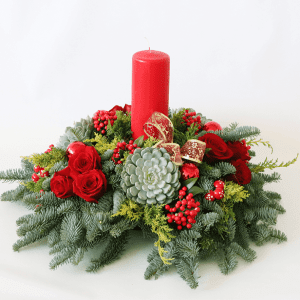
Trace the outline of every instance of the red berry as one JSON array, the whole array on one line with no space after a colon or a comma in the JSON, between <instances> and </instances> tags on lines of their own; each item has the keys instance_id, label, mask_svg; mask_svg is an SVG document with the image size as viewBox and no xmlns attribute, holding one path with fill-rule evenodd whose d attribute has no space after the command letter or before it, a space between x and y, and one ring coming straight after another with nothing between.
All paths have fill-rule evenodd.
<instances>
[{"instance_id":1,"label":"red berry","mask_svg":"<svg viewBox=\"0 0 300 300\"><path fill-rule=\"evenodd\" d=\"M195 211L200 212L200 208L198 206L197 208L196 206Z\"/></svg>"},{"instance_id":2,"label":"red berry","mask_svg":"<svg viewBox=\"0 0 300 300\"><path fill-rule=\"evenodd\" d=\"M215 199L219 200L223 198L224 198L224 191L221 189L217 188L214 192L214 195Z\"/></svg>"},{"instance_id":3,"label":"red berry","mask_svg":"<svg viewBox=\"0 0 300 300\"><path fill-rule=\"evenodd\" d=\"M168 221L168 223L172 223L173 222L172 218L169 218Z\"/></svg>"},{"instance_id":4,"label":"red berry","mask_svg":"<svg viewBox=\"0 0 300 300\"><path fill-rule=\"evenodd\" d=\"M39 180L39 176L35 173L33 173L32 175L32 179L35 183L36 182Z\"/></svg>"},{"instance_id":5,"label":"red berry","mask_svg":"<svg viewBox=\"0 0 300 300\"><path fill-rule=\"evenodd\" d=\"M183 206L181 206L180 209L182 211L186 208Z\"/></svg>"},{"instance_id":6,"label":"red berry","mask_svg":"<svg viewBox=\"0 0 300 300\"><path fill-rule=\"evenodd\" d=\"M187 223L186 222L182 222L181 226L182 224L182 226L186 226Z\"/></svg>"},{"instance_id":7,"label":"red berry","mask_svg":"<svg viewBox=\"0 0 300 300\"><path fill-rule=\"evenodd\" d=\"M188 211L187 209L185 212L186 215L189 215L190 213L189 209Z\"/></svg>"},{"instance_id":8,"label":"red berry","mask_svg":"<svg viewBox=\"0 0 300 300\"><path fill-rule=\"evenodd\" d=\"M178 215L181 219L183 217L183 213L181 212L179 212Z\"/></svg>"},{"instance_id":9,"label":"red berry","mask_svg":"<svg viewBox=\"0 0 300 300\"><path fill-rule=\"evenodd\" d=\"M200 202L197 201L195 204L196 206L200 206Z\"/></svg>"},{"instance_id":10,"label":"red berry","mask_svg":"<svg viewBox=\"0 0 300 300\"><path fill-rule=\"evenodd\" d=\"M174 215L171 216L172 220L174 220L176 216Z\"/></svg>"},{"instance_id":11,"label":"red berry","mask_svg":"<svg viewBox=\"0 0 300 300\"><path fill-rule=\"evenodd\" d=\"M179 195L183 195L182 196L186 195L186 192L182 190L180 190L179 193Z\"/></svg>"},{"instance_id":12,"label":"red berry","mask_svg":"<svg viewBox=\"0 0 300 300\"><path fill-rule=\"evenodd\" d=\"M166 210L170 210L170 205L167 204L166 206L165 204L165 208Z\"/></svg>"},{"instance_id":13,"label":"red berry","mask_svg":"<svg viewBox=\"0 0 300 300\"><path fill-rule=\"evenodd\" d=\"M214 192L210 190L209 193L205 194L205 199L209 201L214 201L215 199Z\"/></svg>"},{"instance_id":14,"label":"red berry","mask_svg":"<svg viewBox=\"0 0 300 300\"><path fill-rule=\"evenodd\" d=\"M217 188L219 188L223 189L225 184L223 181L219 180L218 180L214 182L214 186Z\"/></svg>"},{"instance_id":15,"label":"red berry","mask_svg":"<svg viewBox=\"0 0 300 300\"><path fill-rule=\"evenodd\" d=\"M190 228L191 230L192 226L191 224L187 224L186 226L189 230Z\"/></svg>"},{"instance_id":16,"label":"red berry","mask_svg":"<svg viewBox=\"0 0 300 300\"><path fill-rule=\"evenodd\" d=\"M186 205L187 203L188 202L184 199L182 202L182 205Z\"/></svg>"},{"instance_id":17,"label":"red berry","mask_svg":"<svg viewBox=\"0 0 300 300\"><path fill-rule=\"evenodd\" d=\"M186 217L181 217L181 221L184 222L186 222Z\"/></svg>"},{"instance_id":18,"label":"red berry","mask_svg":"<svg viewBox=\"0 0 300 300\"><path fill-rule=\"evenodd\" d=\"M105 130L102 130L101 133L104 134L105 134Z\"/></svg>"},{"instance_id":19,"label":"red berry","mask_svg":"<svg viewBox=\"0 0 300 300\"><path fill-rule=\"evenodd\" d=\"M183 229L182 228L182 226L178 225L177 228L179 230Z\"/></svg>"},{"instance_id":20,"label":"red berry","mask_svg":"<svg viewBox=\"0 0 300 300\"><path fill-rule=\"evenodd\" d=\"M171 214L169 212L167 215L168 218L171 218Z\"/></svg>"},{"instance_id":21,"label":"red berry","mask_svg":"<svg viewBox=\"0 0 300 300\"><path fill-rule=\"evenodd\" d=\"M34 172L39 172L41 170L40 166L36 165L38 166L34 166Z\"/></svg>"},{"instance_id":22,"label":"red berry","mask_svg":"<svg viewBox=\"0 0 300 300\"><path fill-rule=\"evenodd\" d=\"M181 189L184 191L188 190L187 189L187 187L185 186Z\"/></svg>"},{"instance_id":23,"label":"red berry","mask_svg":"<svg viewBox=\"0 0 300 300\"><path fill-rule=\"evenodd\" d=\"M176 208L180 208L181 204L177 203L175 205Z\"/></svg>"}]
</instances>

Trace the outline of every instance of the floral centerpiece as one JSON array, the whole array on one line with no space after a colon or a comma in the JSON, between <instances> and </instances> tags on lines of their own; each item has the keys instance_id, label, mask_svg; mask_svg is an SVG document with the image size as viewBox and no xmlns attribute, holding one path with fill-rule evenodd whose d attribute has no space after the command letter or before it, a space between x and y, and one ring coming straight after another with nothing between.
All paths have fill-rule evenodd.
<instances>
[{"instance_id":1,"label":"floral centerpiece","mask_svg":"<svg viewBox=\"0 0 300 300\"><path fill-rule=\"evenodd\" d=\"M148 257L149 265L144 273L145 279L156 278L168 270L171 265L175 265L179 274L192 289L197 287L199 261L212 257L216 260L222 273L227 274L236 267L238 255L248 262L255 260L256 253L250 246L251 242L261 245L269 241L281 243L287 239L284 233L272 227L276 223L277 215L286 212L280 204L280 196L277 192L263 190L266 183L279 181L279 173L267 174L263 170L287 166L295 162L298 156L292 161L285 163L269 160L256 164L251 161L255 154L252 147L261 144L272 148L269 143L257 138L260 133L259 128L246 126L240 127L235 123L225 128L191 109L170 110L167 117L155 112L144 125L145 135L133 140L131 128L131 105L116 106L109 111L98 110L92 118L83 119L72 127L68 127L56 145L52 145L43 153L22 158L22 169L0 172L0 179L7 182L17 181L21 184L14 190L2 193L1 201L22 201L32 213L17 219L19 240L12 246L15 251L46 237L53 256L49 268L54 269L65 263L79 264L88 249L100 246L98 257L92 259L86 271L93 272L119 258L130 238L130 231L140 229L146 239L153 239L154 246Z\"/></svg>"}]
</instances>

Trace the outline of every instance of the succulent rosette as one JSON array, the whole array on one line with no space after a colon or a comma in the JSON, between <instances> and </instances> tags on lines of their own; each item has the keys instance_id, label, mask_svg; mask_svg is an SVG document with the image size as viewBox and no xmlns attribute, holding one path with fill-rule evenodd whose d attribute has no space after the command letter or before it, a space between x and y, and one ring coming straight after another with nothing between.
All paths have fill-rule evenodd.
<instances>
[{"instance_id":1,"label":"succulent rosette","mask_svg":"<svg viewBox=\"0 0 300 300\"><path fill-rule=\"evenodd\" d=\"M180 179L180 173L177 166L170 160L170 156L164 148L152 148L148 147L143 149L136 149L133 154L129 155L125 164L122 174L121 186L127 197L134 201L144 205L149 204L166 204L171 203L180 186L179 177Z\"/></svg>"}]
</instances>

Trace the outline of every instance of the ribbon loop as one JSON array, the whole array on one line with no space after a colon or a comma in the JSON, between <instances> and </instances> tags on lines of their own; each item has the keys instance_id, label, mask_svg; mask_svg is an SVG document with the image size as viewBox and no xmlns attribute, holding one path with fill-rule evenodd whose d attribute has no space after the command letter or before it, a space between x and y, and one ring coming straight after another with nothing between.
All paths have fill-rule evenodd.
<instances>
[{"instance_id":1,"label":"ribbon loop","mask_svg":"<svg viewBox=\"0 0 300 300\"><path fill-rule=\"evenodd\" d=\"M148 120L143 127L146 134L155 138L160 141L153 147L161 148L161 147L165 148L170 155L173 162L177 165L182 165L183 163L182 158L198 163L201 163L205 152L206 143L198 140L193 139L189 140L185 143L181 149L179 145L173 142L173 133L174 129L173 125L171 121L168 117L163 114L159 112L154 112Z\"/></svg>"}]
</instances>

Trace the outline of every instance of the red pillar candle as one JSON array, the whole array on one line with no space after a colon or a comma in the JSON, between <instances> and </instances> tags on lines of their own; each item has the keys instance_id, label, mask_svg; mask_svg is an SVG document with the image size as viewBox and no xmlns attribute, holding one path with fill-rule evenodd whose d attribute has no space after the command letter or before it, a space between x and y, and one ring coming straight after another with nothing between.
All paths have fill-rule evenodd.
<instances>
[{"instance_id":1,"label":"red pillar candle","mask_svg":"<svg viewBox=\"0 0 300 300\"><path fill-rule=\"evenodd\" d=\"M158 111L168 116L169 100L169 81L170 59L169 55L159 51L148 50L144 51L141 51L134 54L132 60L132 91L131 122L131 129L133 132L133 138L135 139L142 135L146 136L146 135L142 127L152 114L153 112Z\"/></svg>"}]
</instances>

